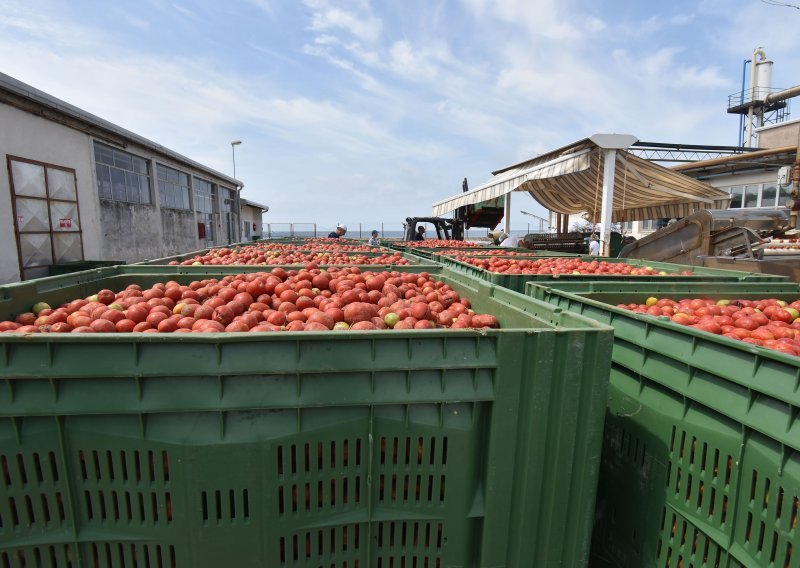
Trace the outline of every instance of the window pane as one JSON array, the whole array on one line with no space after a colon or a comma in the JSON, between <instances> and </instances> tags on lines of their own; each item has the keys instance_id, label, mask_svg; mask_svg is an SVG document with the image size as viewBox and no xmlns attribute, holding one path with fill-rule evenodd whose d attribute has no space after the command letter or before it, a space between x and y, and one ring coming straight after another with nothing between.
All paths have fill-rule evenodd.
<instances>
[{"instance_id":1,"label":"window pane","mask_svg":"<svg viewBox=\"0 0 800 568\"><path fill-rule=\"evenodd\" d=\"M792 184L788 184L780 186L779 191L778 206L781 207L785 206L787 201L790 199L792 188Z\"/></svg>"},{"instance_id":2,"label":"window pane","mask_svg":"<svg viewBox=\"0 0 800 568\"><path fill-rule=\"evenodd\" d=\"M124 152L114 151L114 165L119 168L131 171L132 169L132 156Z\"/></svg>"},{"instance_id":3,"label":"window pane","mask_svg":"<svg viewBox=\"0 0 800 568\"><path fill-rule=\"evenodd\" d=\"M730 188L731 200L729 208L741 208L742 204L743 186L735 186Z\"/></svg>"},{"instance_id":4,"label":"window pane","mask_svg":"<svg viewBox=\"0 0 800 568\"><path fill-rule=\"evenodd\" d=\"M764 184L762 190L762 196L761 207L773 207L776 205L777 189L776 184Z\"/></svg>"},{"instance_id":5,"label":"window pane","mask_svg":"<svg viewBox=\"0 0 800 568\"><path fill-rule=\"evenodd\" d=\"M96 164L96 168L98 188L99 195L101 199L112 199L111 180L108 166L101 164Z\"/></svg>"},{"instance_id":6,"label":"window pane","mask_svg":"<svg viewBox=\"0 0 800 568\"><path fill-rule=\"evenodd\" d=\"M132 157L133 169L136 173L147 174L147 165L146 161L140 158L136 157Z\"/></svg>"},{"instance_id":7,"label":"window pane","mask_svg":"<svg viewBox=\"0 0 800 568\"><path fill-rule=\"evenodd\" d=\"M166 179L166 167L160 164L157 164L157 175L158 179Z\"/></svg>"},{"instance_id":8,"label":"window pane","mask_svg":"<svg viewBox=\"0 0 800 568\"><path fill-rule=\"evenodd\" d=\"M139 179L139 188L140 198L142 203L150 204L151 203L149 183L149 177L140 174Z\"/></svg>"},{"instance_id":9,"label":"window pane","mask_svg":"<svg viewBox=\"0 0 800 568\"><path fill-rule=\"evenodd\" d=\"M111 165L113 165L113 153L112 149L102 145L95 143L94 147L95 149L95 158L96 162Z\"/></svg>"},{"instance_id":10,"label":"window pane","mask_svg":"<svg viewBox=\"0 0 800 568\"><path fill-rule=\"evenodd\" d=\"M759 185L745 185L744 202L744 208L754 208L758 206L758 195Z\"/></svg>"},{"instance_id":11,"label":"window pane","mask_svg":"<svg viewBox=\"0 0 800 568\"><path fill-rule=\"evenodd\" d=\"M121 170L114 168L110 168L112 191L112 196L114 200L123 201L127 201L127 196L125 180L125 173Z\"/></svg>"},{"instance_id":12,"label":"window pane","mask_svg":"<svg viewBox=\"0 0 800 568\"><path fill-rule=\"evenodd\" d=\"M129 172L125 173L128 198L129 201L137 203L140 202L139 196L138 181L136 174Z\"/></svg>"}]
</instances>

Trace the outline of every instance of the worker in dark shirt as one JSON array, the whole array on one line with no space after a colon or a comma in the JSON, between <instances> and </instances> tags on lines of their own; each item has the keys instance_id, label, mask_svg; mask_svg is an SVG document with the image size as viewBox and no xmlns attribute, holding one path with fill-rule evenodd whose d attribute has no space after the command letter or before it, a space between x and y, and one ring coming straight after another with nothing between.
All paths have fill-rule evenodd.
<instances>
[{"instance_id":1,"label":"worker in dark shirt","mask_svg":"<svg viewBox=\"0 0 800 568\"><path fill-rule=\"evenodd\" d=\"M347 229L346 225L339 223L341 224L338 224L334 232L329 233L328 238L339 238L343 236L344 236L347 231Z\"/></svg>"},{"instance_id":2,"label":"worker in dark shirt","mask_svg":"<svg viewBox=\"0 0 800 568\"><path fill-rule=\"evenodd\" d=\"M414 236L414 241L420 241L425 240L425 227L421 225L417 228L417 231Z\"/></svg>"}]
</instances>

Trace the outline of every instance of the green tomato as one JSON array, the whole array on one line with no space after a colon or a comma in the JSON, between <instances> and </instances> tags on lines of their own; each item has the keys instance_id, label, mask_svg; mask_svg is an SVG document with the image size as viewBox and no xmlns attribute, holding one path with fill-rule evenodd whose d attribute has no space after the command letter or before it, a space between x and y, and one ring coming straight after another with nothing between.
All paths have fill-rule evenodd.
<instances>
[{"instance_id":1,"label":"green tomato","mask_svg":"<svg viewBox=\"0 0 800 568\"><path fill-rule=\"evenodd\" d=\"M395 313L391 312L386 314L384 318L384 322L388 327L393 328L400 320L399 315Z\"/></svg>"},{"instance_id":2,"label":"green tomato","mask_svg":"<svg viewBox=\"0 0 800 568\"><path fill-rule=\"evenodd\" d=\"M48 303L44 302L39 302L35 304L34 304L32 308L33 313L37 315L37 317L40 311L47 309L51 309L51 307Z\"/></svg>"}]
</instances>

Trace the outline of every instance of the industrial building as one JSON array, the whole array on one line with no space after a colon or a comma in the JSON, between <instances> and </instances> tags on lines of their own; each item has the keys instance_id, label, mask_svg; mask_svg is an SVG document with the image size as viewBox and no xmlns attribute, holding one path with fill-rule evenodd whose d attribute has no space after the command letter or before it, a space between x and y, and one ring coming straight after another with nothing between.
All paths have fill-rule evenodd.
<instances>
[{"instance_id":1,"label":"industrial building","mask_svg":"<svg viewBox=\"0 0 800 568\"><path fill-rule=\"evenodd\" d=\"M678 163L673 169L724 191L731 196L729 209L770 209L785 208L792 189L787 173L796 159L797 149L800 144L800 120L790 120L789 101L800 94L800 86L786 89L773 87L772 82L773 61L768 58L763 48L757 47L749 59L744 61L741 90L728 96L727 113L739 117L738 145L729 147L678 146L668 153L650 147L647 158ZM664 226L668 219L653 219L639 222L626 222L622 228L626 234L641 238ZM750 82L746 82L748 68Z\"/></svg>"},{"instance_id":2,"label":"industrial building","mask_svg":"<svg viewBox=\"0 0 800 568\"><path fill-rule=\"evenodd\" d=\"M242 182L69 104L6 75L0 73L0 157L7 165L7 175L0 175L0 239L8 245L0 248L0 284L49 275L52 266L87 261L118 261L128 263L247 240L261 234L261 216L269 207L240 199Z\"/></svg>"}]
</instances>

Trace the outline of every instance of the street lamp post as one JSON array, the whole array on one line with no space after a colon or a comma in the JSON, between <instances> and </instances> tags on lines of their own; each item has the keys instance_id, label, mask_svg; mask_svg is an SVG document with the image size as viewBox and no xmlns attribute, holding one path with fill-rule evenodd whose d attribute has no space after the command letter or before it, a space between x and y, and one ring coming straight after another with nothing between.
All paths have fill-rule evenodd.
<instances>
[{"instance_id":1,"label":"street lamp post","mask_svg":"<svg viewBox=\"0 0 800 568\"><path fill-rule=\"evenodd\" d=\"M234 214L236 221L236 233L237 235L236 240L241 242L241 234L240 217L241 213L240 202L240 193L241 189L237 183L235 200L236 206L236 211ZM235 154L235 147L242 144L242 140L231 141L233 169L233 178L236 179Z\"/></svg>"},{"instance_id":2,"label":"street lamp post","mask_svg":"<svg viewBox=\"0 0 800 568\"><path fill-rule=\"evenodd\" d=\"M240 140L235 140L231 142L232 151L233 169L233 175L234 179L236 178L235 159L235 146L240 145L241 145L242 141Z\"/></svg>"}]
</instances>

